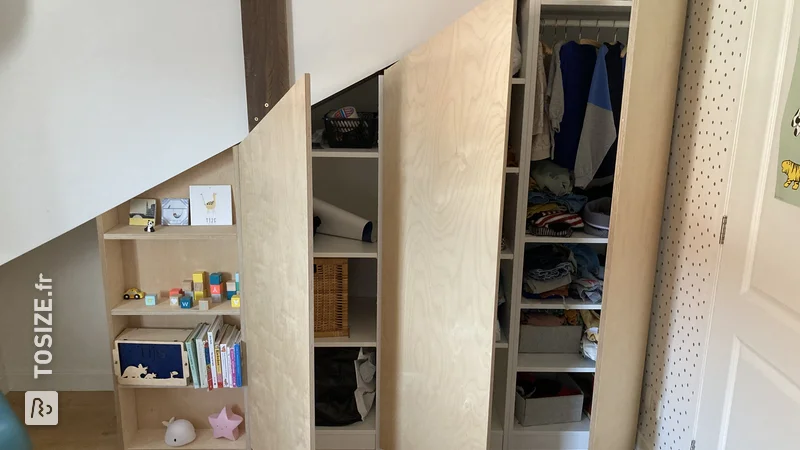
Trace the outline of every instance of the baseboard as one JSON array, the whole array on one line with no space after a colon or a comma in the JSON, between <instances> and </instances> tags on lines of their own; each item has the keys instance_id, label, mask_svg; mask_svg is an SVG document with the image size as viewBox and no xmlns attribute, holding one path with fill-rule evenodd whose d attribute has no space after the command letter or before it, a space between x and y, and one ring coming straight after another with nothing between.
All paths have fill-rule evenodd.
<instances>
[{"instance_id":1,"label":"baseboard","mask_svg":"<svg viewBox=\"0 0 800 450\"><path fill-rule=\"evenodd\" d=\"M655 443L644 437L641 433L637 433L636 447L635 450L655 450Z\"/></svg>"},{"instance_id":2,"label":"baseboard","mask_svg":"<svg viewBox=\"0 0 800 450\"><path fill-rule=\"evenodd\" d=\"M48 391L108 391L113 390L113 380L111 372L97 371L95 372L84 372L76 373L62 372L42 377L38 380L34 380L30 372L20 373L7 373L6 386L9 391L33 391L37 390Z\"/></svg>"}]
</instances>

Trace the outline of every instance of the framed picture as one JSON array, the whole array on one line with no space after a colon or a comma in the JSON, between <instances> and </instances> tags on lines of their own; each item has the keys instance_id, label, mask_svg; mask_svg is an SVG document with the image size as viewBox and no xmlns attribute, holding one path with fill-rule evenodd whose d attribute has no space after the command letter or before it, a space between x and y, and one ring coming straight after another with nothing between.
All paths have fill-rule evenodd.
<instances>
[{"instance_id":1,"label":"framed picture","mask_svg":"<svg viewBox=\"0 0 800 450\"><path fill-rule=\"evenodd\" d=\"M168 226L184 226L189 225L189 198L165 198L161 200L162 206L162 212L161 225Z\"/></svg>"},{"instance_id":2,"label":"framed picture","mask_svg":"<svg viewBox=\"0 0 800 450\"><path fill-rule=\"evenodd\" d=\"M233 225L232 216L232 193L230 185L200 185L196 186L190 186L190 219L191 225Z\"/></svg>"},{"instance_id":3,"label":"framed picture","mask_svg":"<svg viewBox=\"0 0 800 450\"><path fill-rule=\"evenodd\" d=\"M153 221L155 224L156 212L156 199L132 199L130 202L129 221L129 225L144 226L148 225L148 221Z\"/></svg>"}]
</instances>

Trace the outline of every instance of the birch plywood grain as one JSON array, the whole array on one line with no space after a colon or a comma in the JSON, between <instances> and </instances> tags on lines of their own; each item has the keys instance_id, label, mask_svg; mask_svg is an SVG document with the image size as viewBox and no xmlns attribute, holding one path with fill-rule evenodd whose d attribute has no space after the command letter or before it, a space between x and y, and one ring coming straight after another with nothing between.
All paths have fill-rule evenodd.
<instances>
[{"instance_id":1,"label":"birch plywood grain","mask_svg":"<svg viewBox=\"0 0 800 450\"><path fill-rule=\"evenodd\" d=\"M312 320L312 250L310 156L310 76L305 74L288 92L238 147L241 232L241 284L247 333L248 374L247 409L248 432L253 450L280 449L313 449L312 366L313 325Z\"/></svg>"},{"instance_id":2,"label":"birch plywood grain","mask_svg":"<svg viewBox=\"0 0 800 450\"><path fill-rule=\"evenodd\" d=\"M593 400L590 439L590 450L615 450L634 447L635 442L654 281L663 211L663 203L686 10L686 1L639 0L633 6L614 189L608 252L606 262L609 269L605 278L600 343Z\"/></svg>"},{"instance_id":3,"label":"birch plywood grain","mask_svg":"<svg viewBox=\"0 0 800 450\"><path fill-rule=\"evenodd\" d=\"M488 0L387 70L383 78L382 151L382 182L381 343L381 384L380 447L386 450L486 449L488 436L495 305L497 286L501 207L506 141L513 7L513 0Z\"/></svg>"}]
</instances>

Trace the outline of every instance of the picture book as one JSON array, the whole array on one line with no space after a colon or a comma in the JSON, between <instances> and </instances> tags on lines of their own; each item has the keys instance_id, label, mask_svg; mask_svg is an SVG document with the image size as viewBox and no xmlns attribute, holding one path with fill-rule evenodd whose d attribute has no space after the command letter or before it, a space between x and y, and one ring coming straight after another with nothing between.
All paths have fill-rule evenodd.
<instances>
[{"instance_id":1,"label":"picture book","mask_svg":"<svg viewBox=\"0 0 800 450\"><path fill-rule=\"evenodd\" d=\"M233 219L231 185L197 185L195 186L190 186L190 219L191 225L233 225Z\"/></svg>"},{"instance_id":2,"label":"picture book","mask_svg":"<svg viewBox=\"0 0 800 450\"><path fill-rule=\"evenodd\" d=\"M161 200L161 225L168 226L184 226L189 225L189 198L165 198Z\"/></svg>"},{"instance_id":3,"label":"picture book","mask_svg":"<svg viewBox=\"0 0 800 450\"><path fill-rule=\"evenodd\" d=\"M156 215L156 199L133 199L130 201L129 220L129 225L142 226L146 226L150 220L155 223Z\"/></svg>"}]
</instances>

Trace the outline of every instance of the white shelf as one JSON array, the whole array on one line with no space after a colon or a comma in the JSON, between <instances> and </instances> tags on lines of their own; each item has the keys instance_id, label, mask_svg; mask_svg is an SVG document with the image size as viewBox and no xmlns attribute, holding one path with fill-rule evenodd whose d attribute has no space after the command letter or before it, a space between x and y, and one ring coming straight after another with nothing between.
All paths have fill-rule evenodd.
<instances>
[{"instance_id":1,"label":"white shelf","mask_svg":"<svg viewBox=\"0 0 800 450\"><path fill-rule=\"evenodd\" d=\"M315 347L377 347L377 304L375 298L350 298L348 307L349 317L350 337L315 338L314 343Z\"/></svg>"},{"instance_id":2,"label":"white shelf","mask_svg":"<svg viewBox=\"0 0 800 450\"><path fill-rule=\"evenodd\" d=\"M211 226L155 226L155 232L145 232L143 226L119 225L104 233L104 239L109 240L197 240L220 239L236 239L237 235L237 225Z\"/></svg>"},{"instance_id":3,"label":"white shelf","mask_svg":"<svg viewBox=\"0 0 800 450\"><path fill-rule=\"evenodd\" d=\"M523 427L516 419L510 437L510 449L531 448L555 448L584 449L589 447L590 419L584 414L581 421L566 423Z\"/></svg>"},{"instance_id":4,"label":"white shelf","mask_svg":"<svg viewBox=\"0 0 800 450\"><path fill-rule=\"evenodd\" d=\"M315 427L316 445L317 450L361 449L376 449L376 423L375 404L373 407L364 421L341 427L323 427L319 426Z\"/></svg>"},{"instance_id":5,"label":"white shelf","mask_svg":"<svg viewBox=\"0 0 800 450\"><path fill-rule=\"evenodd\" d=\"M510 174L516 174L520 173L520 168L518 167L509 166L505 168L505 173Z\"/></svg>"},{"instance_id":6,"label":"white shelf","mask_svg":"<svg viewBox=\"0 0 800 450\"><path fill-rule=\"evenodd\" d=\"M200 311L197 304L190 309L186 309L171 306L169 300L164 300L160 301L154 306L147 306L144 304L145 300L123 300L111 310L111 316L168 316L189 315L206 316L229 315L240 315L240 308L233 308L230 301L226 301L219 303L210 303L209 310Z\"/></svg>"},{"instance_id":7,"label":"white shelf","mask_svg":"<svg viewBox=\"0 0 800 450\"><path fill-rule=\"evenodd\" d=\"M624 8L628 8L632 7L632 0L542 0L540 5L545 6L576 7L601 7Z\"/></svg>"},{"instance_id":8,"label":"white shelf","mask_svg":"<svg viewBox=\"0 0 800 450\"><path fill-rule=\"evenodd\" d=\"M505 334L502 329L500 330L501 337L499 341L495 341L495 348L509 348L508 338Z\"/></svg>"},{"instance_id":9,"label":"white shelf","mask_svg":"<svg viewBox=\"0 0 800 450\"><path fill-rule=\"evenodd\" d=\"M317 234L314 238L314 257L327 258L377 258L377 243L369 243L361 241L320 234Z\"/></svg>"},{"instance_id":10,"label":"white shelf","mask_svg":"<svg viewBox=\"0 0 800 450\"><path fill-rule=\"evenodd\" d=\"M588 359L577 353L573 354L523 353L518 353L517 372L595 372L595 361Z\"/></svg>"},{"instance_id":11,"label":"white shelf","mask_svg":"<svg viewBox=\"0 0 800 450\"><path fill-rule=\"evenodd\" d=\"M569 298L565 299L527 299L523 297L521 300L521 309L577 309L598 310L602 310L602 304L596 304L580 299Z\"/></svg>"},{"instance_id":12,"label":"white shelf","mask_svg":"<svg viewBox=\"0 0 800 450\"><path fill-rule=\"evenodd\" d=\"M513 258L513 253L508 249L504 250L501 250L500 257L501 260L512 260Z\"/></svg>"},{"instance_id":13,"label":"white shelf","mask_svg":"<svg viewBox=\"0 0 800 450\"><path fill-rule=\"evenodd\" d=\"M584 243L607 244L609 239L606 237L600 237L587 234L583 232L574 232L571 236L567 237L537 236L526 234L525 239L525 243Z\"/></svg>"},{"instance_id":14,"label":"white shelf","mask_svg":"<svg viewBox=\"0 0 800 450\"><path fill-rule=\"evenodd\" d=\"M513 77L511 80L512 85L521 85L525 84L526 80L525 78Z\"/></svg>"},{"instance_id":15,"label":"white shelf","mask_svg":"<svg viewBox=\"0 0 800 450\"><path fill-rule=\"evenodd\" d=\"M247 449L247 437L245 433L241 434L238 440L232 441L225 439L214 439L211 429L196 429L196 439L191 443L179 448L189 450L243 450ZM150 429L140 430L136 432L125 450L171 450L176 447L167 446L164 440L165 434L165 428L160 429Z\"/></svg>"},{"instance_id":16,"label":"white shelf","mask_svg":"<svg viewBox=\"0 0 800 450\"><path fill-rule=\"evenodd\" d=\"M525 433L529 434L534 433L551 433L574 432L584 432L588 433L590 429L590 419L584 414L581 421L565 423L524 427L516 420L515 421L513 432L521 434Z\"/></svg>"},{"instance_id":17,"label":"white shelf","mask_svg":"<svg viewBox=\"0 0 800 450\"><path fill-rule=\"evenodd\" d=\"M325 158L351 158L368 159L370 158L375 159L379 157L378 150L377 148L370 148L366 149L356 148L325 148L321 149L312 149L312 157Z\"/></svg>"}]
</instances>

